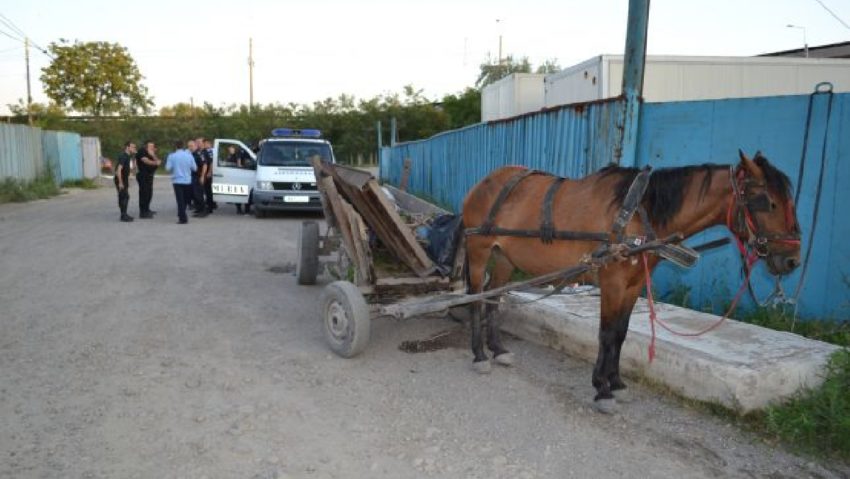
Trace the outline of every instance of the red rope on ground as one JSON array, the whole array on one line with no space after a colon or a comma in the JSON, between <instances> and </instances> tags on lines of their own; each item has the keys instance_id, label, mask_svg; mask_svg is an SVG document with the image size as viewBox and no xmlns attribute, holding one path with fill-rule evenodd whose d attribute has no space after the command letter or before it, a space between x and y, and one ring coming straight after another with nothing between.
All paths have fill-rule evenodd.
<instances>
[{"instance_id":1,"label":"red rope on ground","mask_svg":"<svg viewBox=\"0 0 850 479\"><path fill-rule=\"evenodd\" d=\"M721 325L734 311L749 282L753 265L759 260L758 256L755 252L747 255L747 264L745 280L739 289L726 313L718 321L698 332L680 332L673 329L658 318L655 310L654 301L652 290L652 281L646 252L642 254L642 258L645 272L647 297L650 313L651 339L648 353L649 361L651 364L655 356L656 332L655 323L674 335L684 337L698 337L715 329ZM741 241L736 237L740 248L746 251Z\"/></svg>"}]
</instances>

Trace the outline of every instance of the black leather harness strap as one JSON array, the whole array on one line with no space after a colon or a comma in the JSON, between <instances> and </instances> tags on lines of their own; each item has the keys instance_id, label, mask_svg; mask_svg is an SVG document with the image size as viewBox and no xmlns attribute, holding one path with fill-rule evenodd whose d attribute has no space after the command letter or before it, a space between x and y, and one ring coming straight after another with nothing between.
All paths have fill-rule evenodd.
<instances>
[{"instance_id":1,"label":"black leather harness strap","mask_svg":"<svg viewBox=\"0 0 850 479\"><path fill-rule=\"evenodd\" d=\"M541 237L541 230L537 229L533 230L515 229L511 229L496 227L492 227L486 234L479 228L470 228L465 231L466 235L512 236L517 237L531 237L529 238ZM552 232L552 240L559 240L589 241L604 242L608 242L610 237L609 233L601 233L577 231L557 231Z\"/></svg>"},{"instance_id":2,"label":"black leather harness strap","mask_svg":"<svg viewBox=\"0 0 850 479\"><path fill-rule=\"evenodd\" d=\"M549 187L545 195L543 202L541 214L540 237L542 242L547 244L552 242L555 237L554 219L553 218L552 206L555 195L566 178L561 177L557 177Z\"/></svg>"},{"instance_id":3,"label":"black leather harness strap","mask_svg":"<svg viewBox=\"0 0 850 479\"><path fill-rule=\"evenodd\" d=\"M529 169L518 173L511 177L503 187L492 206L484 223L478 228L479 232L476 234L487 235L491 235L494 228L494 224L495 218L502 205L516 186L525 178L533 174L543 174L538 170Z\"/></svg>"}]
</instances>

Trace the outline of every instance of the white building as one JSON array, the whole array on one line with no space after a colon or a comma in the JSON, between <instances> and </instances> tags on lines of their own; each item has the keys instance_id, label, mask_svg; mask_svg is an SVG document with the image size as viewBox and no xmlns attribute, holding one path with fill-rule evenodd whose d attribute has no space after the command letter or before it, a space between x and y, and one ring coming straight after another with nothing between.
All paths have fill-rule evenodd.
<instances>
[{"instance_id":1,"label":"white building","mask_svg":"<svg viewBox=\"0 0 850 479\"><path fill-rule=\"evenodd\" d=\"M832 82L835 92L850 92L850 59L807 58L774 56L738 57L648 56L646 60L643 94L645 102L658 102L804 94L810 93L819 82ZM601 55L544 77L542 90L536 83L541 75L510 76L484 88L482 92L482 121L492 121L560 105L611 98L621 94L623 69L623 55Z\"/></svg>"}]
</instances>

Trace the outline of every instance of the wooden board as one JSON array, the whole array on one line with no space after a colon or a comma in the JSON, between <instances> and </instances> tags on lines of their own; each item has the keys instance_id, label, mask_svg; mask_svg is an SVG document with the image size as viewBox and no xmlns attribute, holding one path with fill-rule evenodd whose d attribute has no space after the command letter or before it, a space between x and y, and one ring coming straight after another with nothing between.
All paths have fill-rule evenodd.
<instances>
[{"instance_id":1,"label":"wooden board","mask_svg":"<svg viewBox=\"0 0 850 479\"><path fill-rule=\"evenodd\" d=\"M435 270L434 265L423 248L416 240L412 232L386 197L378 184L370 174L356 169L314 161L313 165L318 178L333 178L333 189L325 180L319 183L323 189L334 190L349 203L392 254L411 269L418 277L430 276ZM358 255L352 239L351 247L353 255ZM343 222L338 213L334 210L335 220Z\"/></svg>"}]
</instances>

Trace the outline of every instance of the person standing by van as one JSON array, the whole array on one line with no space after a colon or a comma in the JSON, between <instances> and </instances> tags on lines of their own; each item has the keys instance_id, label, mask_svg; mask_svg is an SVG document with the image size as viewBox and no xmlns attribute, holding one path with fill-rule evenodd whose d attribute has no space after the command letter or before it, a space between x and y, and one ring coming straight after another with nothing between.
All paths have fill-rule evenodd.
<instances>
[{"instance_id":1,"label":"person standing by van","mask_svg":"<svg viewBox=\"0 0 850 479\"><path fill-rule=\"evenodd\" d=\"M156 145L152 140L146 140L142 149L136 156L138 170L136 176L139 187L139 218L146 219L152 219L155 212L150 209L150 205L152 198L154 177L156 169L160 166L162 162L156 155Z\"/></svg>"},{"instance_id":2,"label":"person standing by van","mask_svg":"<svg viewBox=\"0 0 850 479\"><path fill-rule=\"evenodd\" d=\"M191 178L192 192L193 201L195 208L194 217L202 218L207 216L206 207L204 197L203 181L205 177L206 167L203 157L200 151L202 145L198 145L197 140L190 140L188 143L188 149L195 162L196 167L193 171Z\"/></svg>"},{"instance_id":3,"label":"person standing by van","mask_svg":"<svg viewBox=\"0 0 850 479\"><path fill-rule=\"evenodd\" d=\"M123 152L118 155L114 172L114 181L118 196L118 202L121 215L119 221L126 222L131 222L135 219L127 214L127 210L129 201L128 183L131 166L131 160L137 151L135 143L131 141L127 141Z\"/></svg>"},{"instance_id":4,"label":"person standing by van","mask_svg":"<svg viewBox=\"0 0 850 479\"><path fill-rule=\"evenodd\" d=\"M178 224L188 224L188 219L186 213L186 205L189 199L193 194L193 175L197 170L197 166L195 160L192 155L187 149L183 149L183 142L177 141L174 146L174 151L167 157L166 166L166 170L172 173L172 182L177 204L178 218Z\"/></svg>"},{"instance_id":5,"label":"person standing by van","mask_svg":"<svg viewBox=\"0 0 850 479\"><path fill-rule=\"evenodd\" d=\"M203 146L202 155L205 161L206 167L206 171L204 183L204 193L205 195L207 212L211 213L217 208L217 204L213 201L212 177L213 173L213 161L214 155L211 140L207 139L203 139Z\"/></svg>"}]
</instances>

